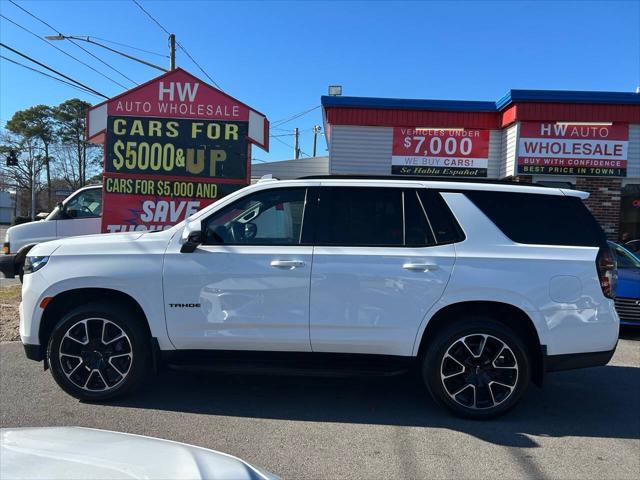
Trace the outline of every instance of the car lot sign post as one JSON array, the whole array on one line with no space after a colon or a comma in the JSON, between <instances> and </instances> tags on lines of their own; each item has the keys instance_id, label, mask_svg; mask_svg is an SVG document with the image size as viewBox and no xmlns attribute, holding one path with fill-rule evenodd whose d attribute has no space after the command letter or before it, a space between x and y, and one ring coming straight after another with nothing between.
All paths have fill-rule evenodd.
<instances>
[{"instance_id":1,"label":"car lot sign post","mask_svg":"<svg viewBox=\"0 0 640 480\"><path fill-rule=\"evenodd\" d=\"M250 183L251 143L268 150L268 119L263 115L181 69L176 69L90 109L87 118L89 141L105 144L103 184L103 209L102 232L163 229L175 224L221 197Z\"/></svg>"}]
</instances>

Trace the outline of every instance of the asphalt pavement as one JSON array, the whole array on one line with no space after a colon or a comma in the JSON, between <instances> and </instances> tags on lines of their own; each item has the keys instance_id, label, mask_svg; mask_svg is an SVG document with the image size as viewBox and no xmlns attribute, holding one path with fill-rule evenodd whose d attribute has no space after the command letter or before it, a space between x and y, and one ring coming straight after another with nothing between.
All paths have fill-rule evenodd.
<instances>
[{"instance_id":1,"label":"asphalt pavement","mask_svg":"<svg viewBox=\"0 0 640 480\"><path fill-rule=\"evenodd\" d=\"M132 397L106 404L84 404L64 394L40 364L26 360L18 342L0 344L0 426L10 427L75 425L135 433L185 442L233 454L288 479L457 478L637 479L640 473L640 335L635 332L620 341L616 355L609 366L549 374L544 390L532 386L519 406L501 419L482 422L457 419L436 406L411 375L388 379L351 379L224 375L163 371Z\"/></svg>"}]
</instances>

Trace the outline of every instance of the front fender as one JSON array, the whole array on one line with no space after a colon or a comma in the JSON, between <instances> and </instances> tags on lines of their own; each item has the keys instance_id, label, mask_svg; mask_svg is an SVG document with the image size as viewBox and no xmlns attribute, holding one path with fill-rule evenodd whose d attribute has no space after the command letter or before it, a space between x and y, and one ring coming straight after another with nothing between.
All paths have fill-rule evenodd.
<instances>
[{"instance_id":1,"label":"front fender","mask_svg":"<svg viewBox=\"0 0 640 480\"><path fill-rule=\"evenodd\" d=\"M54 282L50 281L55 277L55 272L47 270L48 266L33 274L24 275L23 296L21 311L20 333L23 343L39 345L39 332L44 310L40 306L44 298L52 298L66 291L81 289L105 289L117 291L127 295L137 302L145 314L152 336L157 338L161 350L170 350L174 349L167 334L164 311L161 279L161 275L149 276L143 281L134 277L129 280L96 275L78 276Z\"/></svg>"}]
</instances>

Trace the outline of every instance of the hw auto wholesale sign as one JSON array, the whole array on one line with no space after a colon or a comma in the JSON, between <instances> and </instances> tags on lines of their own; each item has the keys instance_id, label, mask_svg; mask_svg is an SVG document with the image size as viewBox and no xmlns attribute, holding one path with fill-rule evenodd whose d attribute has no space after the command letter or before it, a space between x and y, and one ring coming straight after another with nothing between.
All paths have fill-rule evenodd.
<instances>
[{"instance_id":1,"label":"hw auto wholesale sign","mask_svg":"<svg viewBox=\"0 0 640 480\"><path fill-rule=\"evenodd\" d=\"M518 174L529 174L574 175L589 176L626 176L629 129L627 124L610 124L562 123L523 122L520 126L520 137L518 147Z\"/></svg>"},{"instance_id":2,"label":"hw auto wholesale sign","mask_svg":"<svg viewBox=\"0 0 640 480\"><path fill-rule=\"evenodd\" d=\"M268 122L263 115L185 72L177 69L91 109L88 116L89 134L93 141L105 143L102 232L163 229L175 224L225 195L250 183L250 142L268 149Z\"/></svg>"},{"instance_id":3,"label":"hw auto wholesale sign","mask_svg":"<svg viewBox=\"0 0 640 480\"><path fill-rule=\"evenodd\" d=\"M407 175L487 177L490 130L470 129L441 129L424 127L394 127L393 134L392 159L392 174Z\"/></svg>"}]
</instances>

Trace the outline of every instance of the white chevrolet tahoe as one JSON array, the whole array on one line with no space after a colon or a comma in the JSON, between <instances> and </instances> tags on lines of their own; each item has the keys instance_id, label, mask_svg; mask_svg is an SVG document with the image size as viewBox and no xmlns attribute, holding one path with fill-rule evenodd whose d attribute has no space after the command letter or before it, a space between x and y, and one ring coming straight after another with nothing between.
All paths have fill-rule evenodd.
<instances>
[{"instance_id":1,"label":"white chevrolet tahoe","mask_svg":"<svg viewBox=\"0 0 640 480\"><path fill-rule=\"evenodd\" d=\"M437 402L461 416L485 418L500 414L517 404L531 381L541 385L545 372L607 364L617 345L619 322L613 300L617 268L600 227L582 202L587 193L544 187L449 181L311 177L292 181L265 180L231 194L166 231L88 236L39 244L30 251L25 264L20 333L28 358L44 362L62 389L79 399L100 401L125 394L145 381L158 364L200 366L227 371L258 370L351 374L370 373L395 374L417 366L428 389Z\"/></svg>"},{"instance_id":2,"label":"white chevrolet tahoe","mask_svg":"<svg viewBox=\"0 0 640 480\"><path fill-rule=\"evenodd\" d=\"M79 189L62 202L43 220L13 226L8 229L5 236L0 257L0 271L6 278L12 278L17 275L22 279L24 262L27 254L36 244L65 237L94 234L100 233L101 227L102 201L102 188L99 184Z\"/></svg>"}]
</instances>

